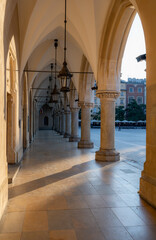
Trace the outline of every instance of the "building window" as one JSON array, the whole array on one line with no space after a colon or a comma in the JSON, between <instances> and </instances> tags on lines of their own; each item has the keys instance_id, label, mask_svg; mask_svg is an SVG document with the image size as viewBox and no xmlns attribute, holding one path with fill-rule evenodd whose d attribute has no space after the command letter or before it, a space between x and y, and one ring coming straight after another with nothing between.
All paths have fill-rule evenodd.
<instances>
[{"instance_id":1,"label":"building window","mask_svg":"<svg viewBox=\"0 0 156 240\"><path fill-rule=\"evenodd\" d=\"M130 93L133 93L134 92L134 88L132 87L130 87L129 90Z\"/></svg>"},{"instance_id":2,"label":"building window","mask_svg":"<svg viewBox=\"0 0 156 240\"><path fill-rule=\"evenodd\" d=\"M124 96L124 92L121 91L120 96Z\"/></svg>"},{"instance_id":3,"label":"building window","mask_svg":"<svg viewBox=\"0 0 156 240\"><path fill-rule=\"evenodd\" d=\"M139 104L143 104L143 97L139 96L138 98L137 96L137 103Z\"/></svg>"},{"instance_id":4,"label":"building window","mask_svg":"<svg viewBox=\"0 0 156 240\"><path fill-rule=\"evenodd\" d=\"M120 104L123 105L124 103L123 99L120 99Z\"/></svg>"},{"instance_id":5,"label":"building window","mask_svg":"<svg viewBox=\"0 0 156 240\"><path fill-rule=\"evenodd\" d=\"M140 87L136 90L138 90L138 93L142 93L142 88Z\"/></svg>"},{"instance_id":6,"label":"building window","mask_svg":"<svg viewBox=\"0 0 156 240\"><path fill-rule=\"evenodd\" d=\"M49 120L47 116L45 116L44 119L44 125L47 126L48 126L49 122Z\"/></svg>"},{"instance_id":7,"label":"building window","mask_svg":"<svg viewBox=\"0 0 156 240\"><path fill-rule=\"evenodd\" d=\"M134 96L130 96L128 99L128 103L130 103L134 100Z\"/></svg>"}]
</instances>

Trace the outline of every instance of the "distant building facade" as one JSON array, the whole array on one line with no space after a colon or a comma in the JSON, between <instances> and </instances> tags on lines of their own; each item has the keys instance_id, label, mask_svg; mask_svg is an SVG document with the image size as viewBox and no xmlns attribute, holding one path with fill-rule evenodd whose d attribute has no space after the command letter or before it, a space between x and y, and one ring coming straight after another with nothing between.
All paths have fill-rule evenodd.
<instances>
[{"instance_id":1,"label":"distant building facade","mask_svg":"<svg viewBox=\"0 0 156 240\"><path fill-rule=\"evenodd\" d=\"M122 106L125 110L127 108L128 104L132 102L132 100L137 100L135 101L139 104L146 104L146 79L140 79L132 78L128 78L128 81L122 80L120 82L120 95L116 101L116 107ZM95 90L94 99L94 107L92 111L92 113L93 115L99 112L100 104L100 99L96 97L96 92Z\"/></svg>"},{"instance_id":2,"label":"distant building facade","mask_svg":"<svg viewBox=\"0 0 156 240\"><path fill-rule=\"evenodd\" d=\"M134 100L139 104L146 104L146 92L145 94L146 88L146 80L144 79L128 78L128 82L126 84L126 106Z\"/></svg>"},{"instance_id":3,"label":"distant building facade","mask_svg":"<svg viewBox=\"0 0 156 240\"><path fill-rule=\"evenodd\" d=\"M125 80L121 80L120 83L120 95L117 100L116 103L116 107L120 106L124 106L122 107L126 108L126 93L127 89L126 86L127 82Z\"/></svg>"},{"instance_id":4,"label":"distant building facade","mask_svg":"<svg viewBox=\"0 0 156 240\"><path fill-rule=\"evenodd\" d=\"M128 78L128 81L122 80L120 82L120 95L116 102L116 107L123 106L125 109L128 105L128 104L132 102L132 100L137 100L135 101L139 104L146 104L146 79L140 79L132 78Z\"/></svg>"}]
</instances>

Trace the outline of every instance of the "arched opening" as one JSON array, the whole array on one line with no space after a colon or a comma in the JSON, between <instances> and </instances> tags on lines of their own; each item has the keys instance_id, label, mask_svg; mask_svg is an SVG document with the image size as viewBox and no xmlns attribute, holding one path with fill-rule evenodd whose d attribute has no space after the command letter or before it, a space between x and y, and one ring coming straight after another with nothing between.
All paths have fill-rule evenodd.
<instances>
[{"instance_id":1,"label":"arched opening","mask_svg":"<svg viewBox=\"0 0 156 240\"><path fill-rule=\"evenodd\" d=\"M49 124L49 119L46 115L44 118L44 126L48 126Z\"/></svg>"},{"instance_id":2,"label":"arched opening","mask_svg":"<svg viewBox=\"0 0 156 240\"><path fill-rule=\"evenodd\" d=\"M39 116L39 130L52 130L53 122L52 110L51 109L48 105L49 104L44 104L37 113L38 116L35 117L38 118Z\"/></svg>"},{"instance_id":3,"label":"arched opening","mask_svg":"<svg viewBox=\"0 0 156 240\"><path fill-rule=\"evenodd\" d=\"M120 82L120 95L116 101L116 123L115 121L116 129L116 147L120 153L121 159L123 159L130 164L142 170L146 157L146 70L146 61L137 62L137 57L142 55L146 53L144 34L141 22L138 14L136 14L128 36L123 56L121 69Z\"/></svg>"}]
</instances>

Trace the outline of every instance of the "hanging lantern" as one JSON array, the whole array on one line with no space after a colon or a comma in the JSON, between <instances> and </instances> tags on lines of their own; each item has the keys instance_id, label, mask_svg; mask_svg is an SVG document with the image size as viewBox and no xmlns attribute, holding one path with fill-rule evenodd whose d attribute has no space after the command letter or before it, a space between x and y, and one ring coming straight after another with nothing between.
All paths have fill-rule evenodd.
<instances>
[{"instance_id":1,"label":"hanging lantern","mask_svg":"<svg viewBox=\"0 0 156 240\"><path fill-rule=\"evenodd\" d=\"M52 93L53 103L58 103L60 93L57 88L56 85L56 83Z\"/></svg>"},{"instance_id":2,"label":"hanging lantern","mask_svg":"<svg viewBox=\"0 0 156 240\"><path fill-rule=\"evenodd\" d=\"M50 108L51 107L52 108L54 103L52 95L52 94L51 92L51 96L48 104Z\"/></svg>"},{"instance_id":3,"label":"hanging lantern","mask_svg":"<svg viewBox=\"0 0 156 240\"><path fill-rule=\"evenodd\" d=\"M57 89L56 80L56 74L57 60L57 51L58 43L58 39L56 39L54 40L55 54L55 85L52 93L53 103L58 103L59 98L60 94L59 90Z\"/></svg>"},{"instance_id":4,"label":"hanging lantern","mask_svg":"<svg viewBox=\"0 0 156 240\"><path fill-rule=\"evenodd\" d=\"M53 107L53 103L52 92L52 75L53 63L51 63L51 76L49 78L49 84L48 89L50 90L51 88L51 94L50 99L48 103L49 107L53 108L51 107Z\"/></svg>"},{"instance_id":5,"label":"hanging lantern","mask_svg":"<svg viewBox=\"0 0 156 240\"><path fill-rule=\"evenodd\" d=\"M59 73L58 77L60 78L61 82L61 87L60 91L63 92L69 92L70 90L70 86L72 74L70 73L67 67L67 63L66 60L63 64L63 66L60 72Z\"/></svg>"},{"instance_id":6,"label":"hanging lantern","mask_svg":"<svg viewBox=\"0 0 156 240\"><path fill-rule=\"evenodd\" d=\"M63 66L60 72L59 73L58 77L60 78L61 82L61 87L60 91L63 92L69 92L70 90L70 84L72 75L68 69L67 65L66 56L67 47L66 44L66 27L67 21L66 17L67 7L66 0L65 1L65 18L64 23L65 25L64 30L65 28L64 35L64 59Z\"/></svg>"}]
</instances>

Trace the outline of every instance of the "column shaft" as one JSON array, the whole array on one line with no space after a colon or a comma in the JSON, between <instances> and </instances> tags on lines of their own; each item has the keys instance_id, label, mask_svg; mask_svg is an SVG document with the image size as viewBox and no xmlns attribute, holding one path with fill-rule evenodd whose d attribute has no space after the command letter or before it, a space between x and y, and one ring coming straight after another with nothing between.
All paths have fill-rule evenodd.
<instances>
[{"instance_id":1,"label":"column shaft","mask_svg":"<svg viewBox=\"0 0 156 240\"><path fill-rule=\"evenodd\" d=\"M101 134L100 149L96 153L95 159L98 161L117 161L121 158L120 157L119 153L115 151L115 101L118 95L118 93L116 92L106 92L98 93L97 91L97 96L100 98L101 102Z\"/></svg>"},{"instance_id":2,"label":"column shaft","mask_svg":"<svg viewBox=\"0 0 156 240\"><path fill-rule=\"evenodd\" d=\"M93 148L94 145L92 141L91 143L90 136L90 108L93 107L93 104L89 103L79 103L79 106L81 106L81 139L79 143L78 144L78 148Z\"/></svg>"},{"instance_id":3,"label":"column shaft","mask_svg":"<svg viewBox=\"0 0 156 240\"><path fill-rule=\"evenodd\" d=\"M71 137L69 139L70 142L78 142L80 139L78 135L78 114L79 108L72 108L71 111Z\"/></svg>"},{"instance_id":4,"label":"column shaft","mask_svg":"<svg viewBox=\"0 0 156 240\"><path fill-rule=\"evenodd\" d=\"M65 125L65 131L64 138L69 138L71 135L71 112L70 111L66 111L65 114L65 120L66 118Z\"/></svg>"},{"instance_id":5,"label":"column shaft","mask_svg":"<svg viewBox=\"0 0 156 240\"><path fill-rule=\"evenodd\" d=\"M61 128L62 126L61 131L62 135L64 135L65 131L65 115L63 111L62 116L62 121Z\"/></svg>"}]
</instances>

